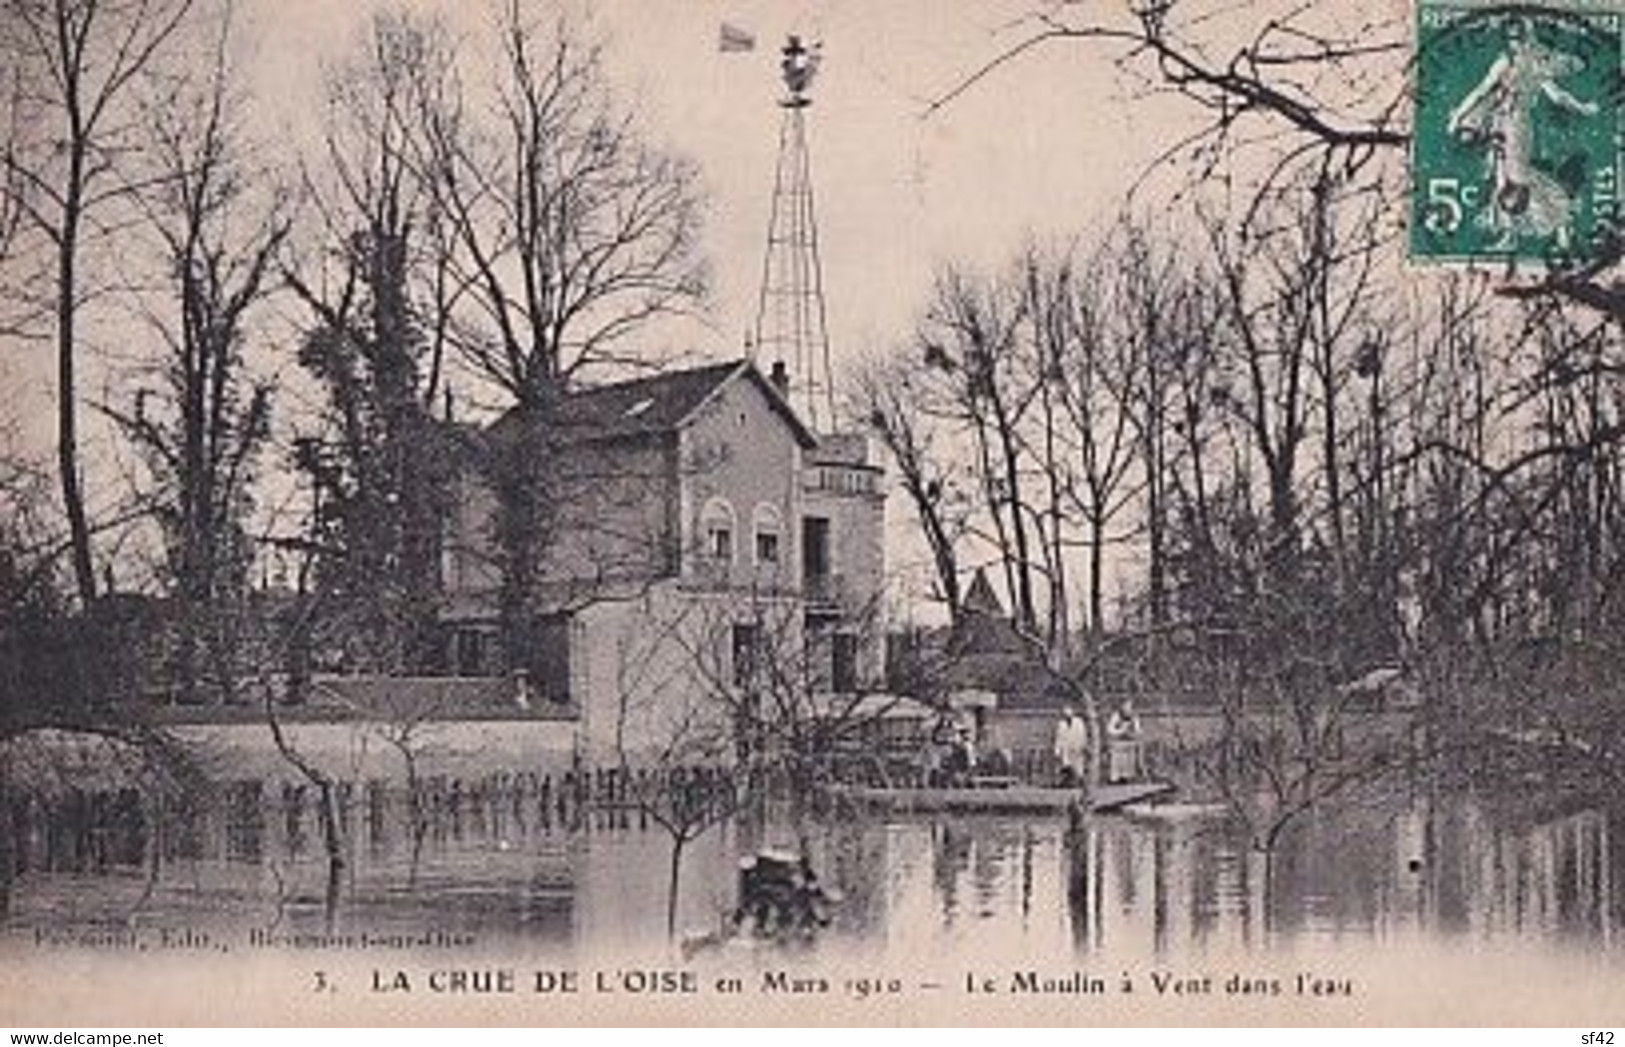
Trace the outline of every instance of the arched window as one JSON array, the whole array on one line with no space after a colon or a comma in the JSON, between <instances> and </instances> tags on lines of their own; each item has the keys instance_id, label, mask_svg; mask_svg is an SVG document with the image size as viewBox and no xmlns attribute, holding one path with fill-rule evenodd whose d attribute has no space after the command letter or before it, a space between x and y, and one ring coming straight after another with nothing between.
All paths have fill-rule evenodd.
<instances>
[{"instance_id":1,"label":"arched window","mask_svg":"<svg viewBox=\"0 0 1625 1047\"><path fill-rule=\"evenodd\" d=\"M723 498L712 496L704 505L701 515L702 556L708 561L725 564L732 563L734 555L735 514L730 504Z\"/></svg>"},{"instance_id":2,"label":"arched window","mask_svg":"<svg viewBox=\"0 0 1625 1047\"><path fill-rule=\"evenodd\" d=\"M753 511L753 524L755 559L759 566L778 566L783 560L783 534L782 515L776 504L759 502Z\"/></svg>"}]
</instances>

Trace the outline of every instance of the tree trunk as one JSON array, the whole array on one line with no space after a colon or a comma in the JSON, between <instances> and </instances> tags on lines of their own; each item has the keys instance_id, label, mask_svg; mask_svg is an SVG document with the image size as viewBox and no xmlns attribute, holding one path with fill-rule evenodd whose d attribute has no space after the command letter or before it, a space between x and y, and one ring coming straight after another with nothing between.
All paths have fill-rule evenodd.
<instances>
[{"instance_id":1,"label":"tree trunk","mask_svg":"<svg viewBox=\"0 0 1625 1047\"><path fill-rule=\"evenodd\" d=\"M1273 900L1274 856L1272 851L1265 849L1250 849L1246 857L1246 868L1248 879L1248 914L1247 927L1254 946L1268 945L1272 930L1271 904Z\"/></svg>"},{"instance_id":2,"label":"tree trunk","mask_svg":"<svg viewBox=\"0 0 1625 1047\"><path fill-rule=\"evenodd\" d=\"M1151 625L1160 628L1168 619L1164 482L1161 427L1163 423L1162 399L1163 395L1153 353L1148 359L1147 392L1147 419L1144 452L1147 485L1148 581Z\"/></svg>"},{"instance_id":3,"label":"tree trunk","mask_svg":"<svg viewBox=\"0 0 1625 1047\"><path fill-rule=\"evenodd\" d=\"M1090 519L1090 531L1088 541L1089 569L1089 616L1088 627L1091 635L1098 636L1104 634L1103 609L1103 555L1105 520L1097 511Z\"/></svg>"},{"instance_id":4,"label":"tree trunk","mask_svg":"<svg viewBox=\"0 0 1625 1047\"><path fill-rule=\"evenodd\" d=\"M324 927L328 934L335 929L344 865L333 784L325 775L318 782L321 805L321 821L328 864L328 873L324 904Z\"/></svg>"},{"instance_id":5,"label":"tree trunk","mask_svg":"<svg viewBox=\"0 0 1625 1047\"><path fill-rule=\"evenodd\" d=\"M58 469L65 512L69 523L72 565L82 606L88 609L96 599L95 572L79 467L77 437L76 370L77 257L84 161L84 142L76 137L70 146L70 162L58 252L57 321L58 387L57 391L58 437Z\"/></svg>"},{"instance_id":6,"label":"tree trunk","mask_svg":"<svg viewBox=\"0 0 1625 1047\"><path fill-rule=\"evenodd\" d=\"M687 842L681 835L674 835L668 870L667 899L667 928L668 938L675 939L676 935L682 854Z\"/></svg>"},{"instance_id":7,"label":"tree trunk","mask_svg":"<svg viewBox=\"0 0 1625 1047\"><path fill-rule=\"evenodd\" d=\"M317 789L320 800L319 816L324 840L324 849L328 859L328 874L324 910L326 929L331 932L335 924L339 900L344 860L333 780L328 774L302 757L288 740L275 713L272 692L266 686L264 707L275 745L282 757Z\"/></svg>"}]
</instances>

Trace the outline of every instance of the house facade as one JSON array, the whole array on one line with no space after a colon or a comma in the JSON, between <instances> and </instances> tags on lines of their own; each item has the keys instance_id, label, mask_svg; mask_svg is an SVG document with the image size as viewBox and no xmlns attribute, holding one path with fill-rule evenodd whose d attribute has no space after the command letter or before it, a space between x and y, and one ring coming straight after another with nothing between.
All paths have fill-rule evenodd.
<instances>
[{"instance_id":1,"label":"house facade","mask_svg":"<svg viewBox=\"0 0 1625 1047\"><path fill-rule=\"evenodd\" d=\"M738 723L770 703L873 688L882 673L880 609L884 583L882 470L861 435L817 436L788 405L782 371L766 376L750 361L737 360L567 393L546 422L547 439L523 454L545 455L529 497L538 517L536 552L524 601L529 629L504 629L511 544L512 509L485 473L465 470L447 529L442 566L448 671L454 676L510 676L519 704L569 708L576 717L575 750L595 762L652 757L703 762L727 757ZM483 433L496 454L524 447L526 421L510 412Z\"/></svg>"}]
</instances>

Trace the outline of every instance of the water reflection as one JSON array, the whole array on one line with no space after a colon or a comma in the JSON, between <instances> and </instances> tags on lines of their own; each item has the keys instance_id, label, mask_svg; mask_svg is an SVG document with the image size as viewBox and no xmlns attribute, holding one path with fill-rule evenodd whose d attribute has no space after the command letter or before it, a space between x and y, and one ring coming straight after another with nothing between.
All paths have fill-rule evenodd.
<instances>
[{"instance_id":1,"label":"water reflection","mask_svg":"<svg viewBox=\"0 0 1625 1047\"><path fill-rule=\"evenodd\" d=\"M1580 949L1617 949L1624 838L1618 822L1594 810L1537 822L1497 816L1489 803L1421 800L1388 807L1352 806L1306 817L1270 856L1255 854L1223 820L1096 818L1072 829L1057 819L831 817L802 828L816 868L845 898L821 947L954 954L999 943L1020 952L1165 956L1207 950L1261 949L1304 940L1393 942L1407 939L1540 940ZM407 935L433 930L470 936L484 944L568 949L642 947L664 938L668 837L630 811L563 810L515 788L449 788L415 804L389 781L369 781L343 790L338 804L345 849L336 932ZM229 782L205 802L179 806L128 791L14 802L10 810L12 889L3 935L14 944L48 927L54 934L184 926L241 936L255 928L281 934L321 932L327 866L314 795L297 785ZM715 827L688 848L682 869L678 926L713 931L733 906L737 856L798 837L773 820Z\"/></svg>"}]
</instances>

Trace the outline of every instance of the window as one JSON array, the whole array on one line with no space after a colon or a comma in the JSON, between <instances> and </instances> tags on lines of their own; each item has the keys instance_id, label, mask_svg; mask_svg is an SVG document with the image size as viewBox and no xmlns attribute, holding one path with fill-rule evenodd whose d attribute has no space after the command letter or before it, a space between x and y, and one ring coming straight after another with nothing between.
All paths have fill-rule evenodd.
<instances>
[{"instance_id":1,"label":"window","mask_svg":"<svg viewBox=\"0 0 1625 1047\"><path fill-rule=\"evenodd\" d=\"M820 517L808 517L803 520L803 544L802 551L803 575L808 585L818 585L826 582L831 572L831 532L829 519Z\"/></svg>"},{"instance_id":2,"label":"window","mask_svg":"<svg viewBox=\"0 0 1625 1047\"><path fill-rule=\"evenodd\" d=\"M755 553L756 561L759 566L777 566L781 561L781 548L782 516L778 507L771 503L764 502L758 504L753 511L753 527L755 538Z\"/></svg>"},{"instance_id":3,"label":"window","mask_svg":"<svg viewBox=\"0 0 1625 1047\"><path fill-rule=\"evenodd\" d=\"M494 635L489 630L478 627L458 627L453 635L453 646L450 670L453 675L461 677L486 677L494 674Z\"/></svg>"},{"instance_id":4,"label":"window","mask_svg":"<svg viewBox=\"0 0 1625 1047\"><path fill-rule=\"evenodd\" d=\"M734 560L734 511L727 501L719 497L712 497L705 503L700 519L703 557L713 563L728 564Z\"/></svg>"},{"instance_id":5,"label":"window","mask_svg":"<svg viewBox=\"0 0 1625 1047\"><path fill-rule=\"evenodd\" d=\"M761 627L757 623L734 624L732 631L732 662L734 683L738 686L747 687L756 681L761 648Z\"/></svg>"},{"instance_id":6,"label":"window","mask_svg":"<svg viewBox=\"0 0 1625 1047\"><path fill-rule=\"evenodd\" d=\"M559 704L567 704L571 698L571 653L570 649L571 617L567 614L552 614L536 618L532 633L533 648L527 660L531 669L530 685L543 700Z\"/></svg>"},{"instance_id":7,"label":"window","mask_svg":"<svg viewBox=\"0 0 1625 1047\"><path fill-rule=\"evenodd\" d=\"M711 558L723 562L731 561L732 557L733 542L732 531L727 526L713 525L709 530L709 538L708 545Z\"/></svg>"},{"instance_id":8,"label":"window","mask_svg":"<svg viewBox=\"0 0 1625 1047\"><path fill-rule=\"evenodd\" d=\"M858 637L851 633L836 633L832 639L832 678L833 690L839 693L852 693L858 690L857 670L858 654Z\"/></svg>"}]
</instances>

